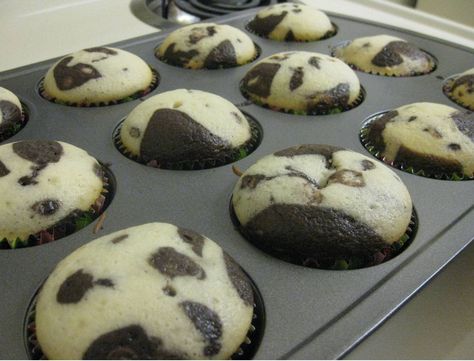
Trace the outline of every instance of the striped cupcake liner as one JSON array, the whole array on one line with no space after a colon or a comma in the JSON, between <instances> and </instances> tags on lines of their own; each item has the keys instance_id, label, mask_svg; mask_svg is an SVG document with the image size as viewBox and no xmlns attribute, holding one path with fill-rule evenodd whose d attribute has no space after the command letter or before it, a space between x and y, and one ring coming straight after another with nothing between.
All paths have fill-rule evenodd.
<instances>
[{"instance_id":1,"label":"striped cupcake liner","mask_svg":"<svg viewBox=\"0 0 474 361\"><path fill-rule=\"evenodd\" d=\"M120 104L138 99L143 97L147 95L157 88L159 84L160 80L160 76L158 72L150 66L152 73L152 79L150 85L146 89L138 91L124 98L105 102L85 102L81 103L65 101L59 99L51 96L47 93L44 87L44 78L41 79L38 85L38 92L41 97L51 102L56 104L74 107L101 107Z\"/></svg>"}]
</instances>

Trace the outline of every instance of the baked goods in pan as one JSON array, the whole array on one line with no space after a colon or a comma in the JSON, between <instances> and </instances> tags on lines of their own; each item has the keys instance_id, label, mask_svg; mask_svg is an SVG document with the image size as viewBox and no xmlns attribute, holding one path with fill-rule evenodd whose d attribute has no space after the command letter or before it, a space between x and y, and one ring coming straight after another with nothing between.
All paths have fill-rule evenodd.
<instances>
[{"instance_id":1,"label":"baked goods in pan","mask_svg":"<svg viewBox=\"0 0 474 361\"><path fill-rule=\"evenodd\" d=\"M0 146L0 211L0 243L3 248L15 248L45 243L60 238L89 223L102 207L104 202L103 192L105 185L104 173L100 164L83 150L63 142L40 140L25 140Z\"/></svg>"},{"instance_id":2,"label":"baked goods in pan","mask_svg":"<svg viewBox=\"0 0 474 361\"><path fill-rule=\"evenodd\" d=\"M127 51L109 47L95 47L78 51L62 58L49 69L44 79L42 94L46 98L62 104L81 106L104 105L122 102L147 94L155 86L157 81L156 76L151 69L140 57Z\"/></svg>"},{"instance_id":3,"label":"baked goods in pan","mask_svg":"<svg viewBox=\"0 0 474 361\"><path fill-rule=\"evenodd\" d=\"M307 115L336 113L348 110L358 105L362 100L361 86L358 77L350 67L340 60L324 54L300 51L293 51L274 54L260 61L247 72L241 83L241 89L243 94L255 103L275 110Z\"/></svg>"},{"instance_id":4,"label":"baked goods in pan","mask_svg":"<svg viewBox=\"0 0 474 361\"><path fill-rule=\"evenodd\" d=\"M388 35L377 35L367 37L357 38L333 49L333 55L357 70L369 73L386 76L413 76L426 74L434 70L436 66L434 58L429 54L403 39Z\"/></svg>"},{"instance_id":5,"label":"baked goods in pan","mask_svg":"<svg viewBox=\"0 0 474 361\"><path fill-rule=\"evenodd\" d=\"M356 152L333 146L309 144L291 147L263 157L244 172L235 186L232 197L232 205L240 230L247 239L266 252L294 263L323 268L356 268L376 264L390 257L397 248L404 242L412 213L412 202L409 192L399 177L384 164Z\"/></svg>"},{"instance_id":6,"label":"baked goods in pan","mask_svg":"<svg viewBox=\"0 0 474 361\"><path fill-rule=\"evenodd\" d=\"M474 112L474 68L472 68L447 80L443 89L445 94L452 100L458 104Z\"/></svg>"},{"instance_id":7,"label":"baked goods in pan","mask_svg":"<svg viewBox=\"0 0 474 361\"><path fill-rule=\"evenodd\" d=\"M22 126L24 122L24 116L21 103L18 97L12 92L7 89L0 87L0 142L10 137L16 133Z\"/></svg>"},{"instance_id":8,"label":"baked goods in pan","mask_svg":"<svg viewBox=\"0 0 474 361\"><path fill-rule=\"evenodd\" d=\"M163 223L150 223L122 230L97 239L79 248L60 262L50 275L40 291L36 309L36 332L39 343L45 355L50 359L224 359L230 357L244 341L252 322L254 296L250 281L235 261L214 242L196 232Z\"/></svg>"},{"instance_id":9,"label":"baked goods in pan","mask_svg":"<svg viewBox=\"0 0 474 361\"><path fill-rule=\"evenodd\" d=\"M254 33L260 36L274 40L281 41L311 41L325 39L335 34L336 30L327 16L321 11L311 6L302 4L288 3L283 3L274 5L264 8L258 12L252 20L248 23L247 28Z\"/></svg>"},{"instance_id":10,"label":"baked goods in pan","mask_svg":"<svg viewBox=\"0 0 474 361\"><path fill-rule=\"evenodd\" d=\"M258 55L257 48L249 36L237 28L227 25L211 23L200 23L182 27L170 33L156 51L156 56L161 60L171 65L192 69L213 69L234 67L248 63L254 60Z\"/></svg>"},{"instance_id":11,"label":"baked goods in pan","mask_svg":"<svg viewBox=\"0 0 474 361\"><path fill-rule=\"evenodd\" d=\"M430 177L447 179L474 178L474 113L467 111L461 111L443 104L429 103L413 103L394 109L374 118L365 125L362 134L362 140L367 149L373 154L387 163L409 172Z\"/></svg>"}]
</instances>

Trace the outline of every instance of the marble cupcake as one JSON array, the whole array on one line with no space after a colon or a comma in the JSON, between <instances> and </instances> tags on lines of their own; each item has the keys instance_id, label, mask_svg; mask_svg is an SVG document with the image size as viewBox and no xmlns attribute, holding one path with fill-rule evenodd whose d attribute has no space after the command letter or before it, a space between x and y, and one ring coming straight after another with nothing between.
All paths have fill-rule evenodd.
<instances>
[{"instance_id":1,"label":"marble cupcake","mask_svg":"<svg viewBox=\"0 0 474 361\"><path fill-rule=\"evenodd\" d=\"M413 103L389 111L367 123L362 130L362 141L370 152L387 163L406 171L435 178L454 179L466 177L474 179L474 113L467 111L461 111L445 105L433 103Z\"/></svg>"},{"instance_id":2,"label":"marble cupcake","mask_svg":"<svg viewBox=\"0 0 474 361\"><path fill-rule=\"evenodd\" d=\"M107 47L96 47L78 51L60 59L50 68L45 76L41 92L44 97L52 101L68 105L81 106L107 105L127 101L144 95L151 91L156 85L157 77L146 63L139 57L129 52L120 49Z\"/></svg>"},{"instance_id":3,"label":"marble cupcake","mask_svg":"<svg viewBox=\"0 0 474 361\"><path fill-rule=\"evenodd\" d=\"M458 104L474 112L474 68L472 68L447 80L445 85L443 89L444 93L452 100Z\"/></svg>"},{"instance_id":4,"label":"marble cupcake","mask_svg":"<svg viewBox=\"0 0 474 361\"><path fill-rule=\"evenodd\" d=\"M323 145L300 145L276 152L261 159L245 171L233 190L232 205L241 233L258 247L278 257L295 263L323 268L351 268L373 265L390 258L405 240L412 213L412 204L409 192L398 176L385 165L358 153L338 147Z\"/></svg>"},{"instance_id":5,"label":"marble cupcake","mask_svg":"<svg viewBox=\"0 0 474 361\"><path fill-rule=\"evenodd\" d=\"M20 100L15 94L8 90L0 86L0 142L8 138L17 133L19 129L23 126L24 121L25 121Z\"/></svg>"},{"instance_id":6,"label":"marble cupcake","mask_svg":"<svg viewBox=\"0 0 474 361\"><path fill-rule=\"evenodd\" d=\"M322 12L311 6L301 4L283 3L267 7L259 11L253 19L248 23L247 28L252 32L260 36L274 40L281 41L312 41L324 39L334 35L336 30L327 16Z\"/></svg>"},{"instance_id":7,"label":"marble cupcake","mask_svg":"<svg viewBox=\"0 0 474 361\"><path fill-rule=\"evenodd\" d=\"M179 28L171 33L166 38L156 51L156 56L164 62L175 66L192 69L212 69L236 67L251 62L259 55L256 47L252 40L243 32L233 26L211 23L199 23Z\"/></svg>"},{"instance_id":8,"label":"marble cupcake","mask_svg":"<svg viewBox=\"0 0 474 361\"><path fill-rule=\"evenodd\" d=\"M405 40L397 37L386 35L378 35L355 39L342 46L335 47L333 50L333 55L348 64L355 69L361 71L374 74L388 76L413 76L426 74L434 70L436 66L435 61L432 56Z\"/></svg>"},{"instance_id":9,"label":"marble cupcake","mask_svg":"<svg viewBox=\"0 0 474 361\"><path fill-rule=\"evenodd\" d=\"M60 262L50 275L40 291L36 308L36 335L43 353L50 359L226 359L239 349L251 327L254 298L251 283L237 263L214 242L192 231L163 223L150 223L122 230L97 239L79 248Z\"/></svg>"},{"instance_id":10,"label":"marble cupcake","mask_svg":"<svg viewBox=\"0 0 474 361\"><path fill-rule=\"evenodd\" d=\"M123 153L139 161L154 167L173 169L197 169L208 168L225 164L239 159L252 152L257 145L258 139L258 129L250 124L246 117L231 103L218 95L197 90L178 89L159 94L148 99L132 110L122 124L118 140L118 144Z\"/></svg>"},{"instance_id":11,"label":"marble cupcake","mask_svg":"<svg viewBox=\"0 0 474 361\"><path fill-rule=\"evenodd\" d=\"M285 52L272 55L260 61L247 72L241 83L241 90L244 95L257 104L268 107L275 110L310 115L336 113L348 110L358 105L362 100L362 95L360 83L358 77L350 67L340 60L320 53L306 52Z\"/></svg>"},{"instance_id":12,"label":"marble cupcake","mask_svg":"<svg viewBox=\"0 0 474 361\"><path fill-rule=\"evenodd\" d=\"M3 248L15 248L46 243L62 237L83 226L86 221L90 222L103 206L104 198L102 194L105 186L104 174L101 165L83 150L63 142L37 140L25 140L0 146L0 211L0 243Z\"/></svg>"}]
</instances>

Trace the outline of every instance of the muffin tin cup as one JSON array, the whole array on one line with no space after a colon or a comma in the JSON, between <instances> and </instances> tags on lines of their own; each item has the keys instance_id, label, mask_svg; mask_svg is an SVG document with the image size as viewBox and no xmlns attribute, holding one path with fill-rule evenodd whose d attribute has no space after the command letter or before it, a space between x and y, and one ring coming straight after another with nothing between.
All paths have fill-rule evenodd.
<instances>
[{"instance_id":1,"label":"muffin tin cup","mask_svg":"<svg viewBox=\"0 0 474 361\"><path fill-rule=\"evenodd\" d=\"M362 144L370 154L392 167L414 175L440 180L455 181L465 181L474 179L474 177L470 177L465 174L447 173L438 172L436 173L428 171L425 169L420 169L413 165L398 161L393 161L386 159L383 155L370 140L368 136L369 130L371 123L375 121L388 112L385 111L380 113L379 113L372 116L365 121L360 131L359 137Z\"/></svg>"},{"instance_id":2,"label":"muffin tin cup","mask_svg":"<svg viewBox=\"0 0 474 361\"><path fill-rule=\"evenodd\" d=\"M160 80L160 74L154 68L150 67L152 74L152 79L150 84L145 90L140 90L126 97L121 99L113 100L106 102L82 103L71 102L67 101L62 101L49 95L46 91L44 87L44 76L40 81L38 85L38 92L41 97L53 103L73 107L102 107L119 104L132 101L143 97L147 95L157 88L159 84Z\"/></svg>"},{"instance_id":3,"label":"muffin tin cup","mask_svg":"<svg viewBox=\"0 0 474 361\"><path fill-rule=\"evenodd\" d=\"M263 136L263 130L259 123L251 116L243 112L244 115L249 123L251 131L251 138L243 145L227 156L213 159L201 159L185 160L178 162L164 162L156 160L146 161L141 157L133 154L124 146L121 140L120 133L124 119L119 124L115 129L113 135L114 144L119 152L126 157L136 162L150 167L171 170L200 170L218 167L241 160L251 154L258 147L262 140Z\"/></svg>"},{"instance_id":4,"label":"muffin tin cup","mask_svg":"<svg viewBox=\"0 0 474 361\"><path fill-rule=\"evenodd\" d=\"M457 78L459 77L459 74L457 74L447 78L444 82L444 84L442 90L444 94L447 97L455 103L460 106L468 110L473 111L474 111L474 107L464 103L458 99L453 96L452 91L452 86Z\"/></svg>"},{"instance_id":5,"label":"muffin tin cup","mask_svg":"<svg viewBox=\"0 0 474 361\"><path fill-rule=\"evenodd\" d=\"M330 359L342 357L428 281L450 260L473 240L474 196L470 182L439 181L394 170L409 190L418 215L418 230L411 245L396 257L376 266L341 272L303 267L274 258L251 244L235 229L228 212L229 198L237 180L232 173L232 166L245 169L265 155L298 144L332 144L367 154L359 138L360 124L372 114L417 101L429 101L452 104L441 91L442 81L436 76L456 74L472 66L473 50L405 30L342 16L328 14L340 29L334 37L326 40L306 43L276 42L248 34L262 49L262 57L290 50L312 51L328 54L330 46L339 41L357 36L385 33L404 38L435 55L439 61L436 71L423 77L408 77L396 79L362 73L358 75L367 93L364 102L350 111L337 114L301 117L281 112L271 112L246 100L239 91L239 83L253 64L213 71L184 69L167 65L155 59L153 49L169 34L169 30L114 44L139 56L158 70L161 76L160 85L147 96L179 88L197 89L219 94L256 119L266 134L254 153L230 165L198 171L179 171L154 169L129 160L116 149L112 136L115 127L143 98L109 107L67 107L46 101L38 95L37 85L55 59L0 73L1 86L11 89L29 108L29 124L12 137L11 141L36 138L60 139L85 149L104 164L109 164L117 181L114 196L99 234L92 234L99 221L57 242L6 252L0 251L2 279L0 333L4 346L0 350L0 358L26 359L29 355L25 346L25 318L32 296L58 262L80 246L100 236L133 226L156 221L167 222L201 233L214 240L244 268L256 283L265 303L265 330L253 357L257 359L295 358L300 359ZM254 9L212 20L234 26L245 31L245 24L259 11Z\"/></svg>"},{"instance_id":6,"label":"muffin tin cup","mask_svg":"<svg viewBox=\"0 0 474 361\"><path fill-rule=\"evenodd\" d=\"M5 125L0 125L0 142L1 142L5 141L13 136L23 129L26 125L28 121L28 109L26 105L22 102L20 100L21 106L21 119L19 123L11 124L4 126Z\"/></svg>"}]
</instances>

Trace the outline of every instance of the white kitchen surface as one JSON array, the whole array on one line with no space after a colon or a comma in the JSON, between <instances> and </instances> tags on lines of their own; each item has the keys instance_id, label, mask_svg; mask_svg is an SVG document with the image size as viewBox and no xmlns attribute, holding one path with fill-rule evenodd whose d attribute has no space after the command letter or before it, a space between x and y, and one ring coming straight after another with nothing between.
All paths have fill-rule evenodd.
<instances>
[{"instance_id":1,"label":"white kitchen surface","mask_svg":"<svg viewBox=\"0 0 474 361\"><path fill-rule=\"evenodd\" d=\"M350 353L347 358L378 359L459 359L474 359L474 245L470 245L408 303ZM82 48L102 45L154 32L158 30L141 22L129 10L130 0L0 0L0 72L32 63L60 56ZM385 23L443 38L469 47L474 48L474 29L404 7L375 0L303 0L324 10Z\"/></svg>"}]
</instances>

